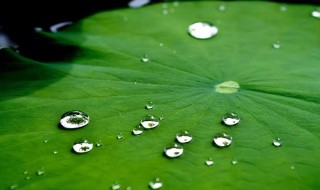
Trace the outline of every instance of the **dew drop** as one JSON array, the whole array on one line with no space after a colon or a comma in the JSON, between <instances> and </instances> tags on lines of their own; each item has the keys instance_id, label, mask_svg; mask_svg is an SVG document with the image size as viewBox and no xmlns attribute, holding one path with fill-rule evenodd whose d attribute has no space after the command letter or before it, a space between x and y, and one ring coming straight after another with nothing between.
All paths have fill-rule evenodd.
<instances>
[{"instance_id":1,"label":"dew drop","mask_svg":"<svg viewBox=\"0 0 320 190\"><path fill-rule=\"evenodd\" d=\"M162 14L165 15L166 15L170 12L166 9L164 9L163 11L162 9Z\"/></svg>"},{"instance_id":2,"label":"dew drop","mask_svg":"<svg viewBox=\"0 0 320 190\"><path fill-rule=\"evenodd\" d=\"M295 169L295 166L293 165L289 168L293 170Z\"/></svg>"},{"instance_id":3,"label":"dew drop","mask_svg":"<svg viewBox=\"0 0 320 190\"><path fill-rule=\"evenodd\" d=\"M190 132L186 130L181 130L176 136L177 141L180 143L187 143L191 141L192 140L192 136Z\"/></svg>"},{"instance_id":4,"label":"dew drop","mask_svg":"<svg viewBox=\"0 0 320 190\"><path fill-rule=\"evenodd\" d=\"M132 8L139 8L151 2L149 1L151 0L131 0L128 4L129 7Z\"/></svg>"},{"instance_id":5,"label":"dew drop","mask_svg":"<svg viewBox=\"0 0 320 190\"><path fill-rule=\"evenodd\" d=\"M152 115L148 115L144 117L143 117L140 122L142 127L146 128L144 129L149 129L157 127L159 125L160 121L158 117Z\"/></svg>"},{"instance_id":6,"label":"dew drop","mask_svg":"<svg viewBox=\"0 0 320 190\"><path fill-rule=\"evenodd\" d=\"M281 6L280 7L280 11L284 12L287 11L288 7L287 9L287 6L283 5Z\"/></svg>"},{"instance_id":7,"label":"dew drop","mask_svg":"<svg viewBox=\"0 0 320 190\"><path fill-rule=\"evenodd\" d=\"M162 47L165 45L163 43L159 43L159 46Z\"/></svg>"},{"instance_id":8,"label":"dew drop","mask_svg":"<svg viewBox=\"0 0 320 190\"><path fill-rule=\"evenodd\" d=\"M155 106L155 104L151 101L149 102L145 105L145 107L148 111L149 110L153 109Z\"/></svg>"},{"instance_id":9,"label":"dew drop","mask_svg":"<svg viewBox=\"0 0 320 190\"><path fill-rule=\"evenodd\" d=\"M121 188L121 184L118 182L116 181L112 184L111 189L114 190L119 190Z\"/></svg>"},{"instance_id":10,"label":"dew drop","mask_svg":"<svg viewBox=\"0 0 320 190\"><path fill-rule=\"evenodd\" d=\"M125 189L127 190L131 190L131 187L129 186Z\"/></svg>"},{"instance_id":11,"label":"dew drop","mask_svg":"<svg viewBox=\"0 0 320 190\"><path fill-rule=\"evenodd\" d=\"M237 82L233 81L226 81L224 82L219 84L215 86L215 91L219 93L234 93L238 92L238 91L240 87L240 86Z\"/></svg>"},{"instance_id":12,"label":"dew drop","mask_svg":"<svg viewBox=\"0 0 320 190\"><path fill-rule=\"evenodd\" d=\"M73 146L73 150L77 153L86 153L92 150L93 146L93 144L87 140L86 139L82 139L77 141L76 141Z\"/></svg>"},{"instance_id":13,"label":"dew drop","mask_svg":"<svg viewBox=\"0 0 320 190\"><path fill-rule=\"evenodd\" d=\"M45 174L45 170L42 166L41 168L37 170L36 174L39 176L41 176Z\"/></svg>"},{"instance_id":14,"label":"dew drop","mask_svg":"<svg viewBox=\"0 0 320 190\"><path fill-rule=\"evenodd\" d=\"M312 17L316 18L320 18L320 10L316 10L311 12Z\"/></svg>"},{"instance_id":15,"label":"dew drop","mask_svg":"<svg viewBox=\"0 0 320 190\"><path fill-rule=\"evenodd\" d=\"M47 139L42 142L46 143L48 142L48 141Z\"/></svg>"},{"instance_id":16,"label":"dew drop","mask_svg":"<svg viewBox=\"0 0 320 190\"><path fill-rule=\"evenodd\" d=\"M149 59L148 55L143 55L141 59L142 60L140 61L145 63L149 61Z\"/></svg>"},{"instance_id":17,"label":"dew drop","mask_svg":"<svg viewBox=\"0 0 320 190\"><path fill-rule=\"evenodd\" d=\"M156 178L151 181L149 183L150 188L154 190L155 189L160 189L161 188L163 184L161 180L159 179L161 178Z\"/></svg>"},{"instance_id":18,"label":"dew drop","mask_svg":"<svg viewBox=\"0 0 320 190\"><path fill-rule=\"evenodd\" d=\"M240 122L240 118L238 114L234 112L229 112L225 114L222 119L223 123L228 126L233 126L239 123Z\"/></svg>"},{"instance_id":19,"label":"dew drop","mask_svg":"<svg viewBox=\"0 0 320 190\"><path fill-rule=\"evenodd\" d=\"M68 22L63 22L55 24L51 26L50 27L50 31L54 33L61 31L62 29L67 27L68 26L72 25L73 23L74 22L66 21Z\"/></svg>"},{"instance_id":20,"label":"dew drop","mask_svg":"<svg viewBox=\"0 0 320 190\"><path fill-rule=\"evenodd\" d=\"M172 145L165 148L164 151L167 157L172 158L178 157L182 155L183 151L183 147L182 146L175 143L173 144Z\"/></svg>"},{"instance_id":21,"label":"dew drop","mask_svg":"<svg viewBox=\"0 0 320 190\"><path fill-rule=\"evenodd\" d=\"M96 142L96 147L101 147L103 144L101 140L100 140Z\"/></svg>"},{"instance_id":22,"label":"dew drop","mask_svg":"<svg viewBox=\"0 0 320 190\"><path fill-rule=\"evenodd\" d=\"M282 142L280 138L275 138L277 139L274 139L272 143L275 147L279 147L282 146Z\"/></svg>"},{"instance_id":23,"label":"dew drop","mask_svg":"<svg viewBox=\"0 0 320 190\"><path fill-rule=\"evenodd\" d=\"M120 132L117 136L117 139L120 139L118 140L123 139L123 136Z\"/></svg>"},{"instance_id":24,"label":"dew drop","mask_svg":"<svg viewBox=\"0 0 320 190\"><path fill-rule=\"evenodd\" d=\"M214 142L216 146L221 147L229 147L227 146L231 145L232 141L232 137L225 133L221 133L219 134L218 134L214 137L213 142Z\"/></svg>"},{"instance_id":25,"label":"dew drop","mask_svg":"<svg viewBox=\"0 0 320 190\"><path fill-rule=\"evenodd\" d=\"M144 132L144 128L142 126L138 125L137 126L133 128L132 133L134 135L139 135L143 133Z\"/></svg>"},{"instance_id":26,"label":"dew drop","mask_svg":"<svg viewBox=\"0 0 320 190\"><path fill-rule=\"evenodd\" d=\"M188 28L188 33L193 37L199 39L208 39L214 36L218 33L218 28L212 24L207 22L198 22L191 24Z\"/></svg>"},{"instance_id":27,"label":"dew drop","mask_svg":"<svg viewBox=\"0 0 320 190\"><path fill-rule=\"evenodd\" d=\"M205 161L205 163L208 167L209 166L213 165L214 163L213 159L211 157L209 158Z\"/></svg>"},{"instance_id":28,"label":"dew drop","mask_svg":"<svg viewBox=\"0 0 320 190\"><path fill-rule=\"evenodd\" d=\"M25 179L26 180L30 180L32 178L30 176L26 176Z\"/></svg>"},{"instance_id":29,"label":"dew drop","mask_svg":"<svg viewBox=\"0 0 320 190\"><path fill-rule=\"evenodd\" d=\"M58 154L58 151L53 151L54 156L55 155Z\"/></svg>"},{"instance_id":30,"label":"dew drop","mask_svg":"<svg viewBox=\"0 0 320 190\"><path fill-rule=\"evenodd\" d=\"M23 174L26 175L30 173L28 171L24 171Z\"/></svg>"},{"instance_id":31,"label":"dew drop","mask_svg":"<svg viewBox=\"0 0 320 190\"><path fill-rule=\"evenodd\" d=\"M13 190L18 188L19 186L16 184L14 184L10 186L10 190Z\"/></svg>"},{"instance_id":32,"label":"dew drop","mask_svg":"<svg viewBox=\"0 0 320 190\"><path fill-rule=\"evenodd\" d=\"M276 42L271 46L275 49L279 49L281 46L279 41L278 41Z\"/></svg>"},{"instance_id":33,"label":"dew drop","mask_svg":"<svg viewBox=\"0 0 320 190\"><path fill-rule=\"evenodd\" d=\"M239 162L235 159L234 158L231 162L232 165L234 165L238 163Z\"/></svg>"},{"instance_id":34,"label":"dew drop","mask_svg":"<svg viewBox=\"0 0 320 190\"><path fill-rule=\"evenodd\" d=\"M224 5L220 5L219 8L220 11L225 11L226 10L226 6Z\"/></svg>"},{"instance_id":35,"label":"dew drop","mask_svg":"<svg viewBox=\"0 0 320 190\"><path fill-rule=\"evenodd\" d=\"M61 116L60 124L65 128L69 129L73 129L80 128L86 126L89 122L89 116L83 112L79 111L70 111L68 112L67 112Z\"/></svg>"},{"instance_id":36,"label":"dew drop","mask_svg":"<svg viewBox=\"0 0 320 190\"><path fill-rule=\"evenodd\" d=\"M159 118L160 121L164 120L164 118L165 117L161 116Z\"/></svg>"}]
</instances>

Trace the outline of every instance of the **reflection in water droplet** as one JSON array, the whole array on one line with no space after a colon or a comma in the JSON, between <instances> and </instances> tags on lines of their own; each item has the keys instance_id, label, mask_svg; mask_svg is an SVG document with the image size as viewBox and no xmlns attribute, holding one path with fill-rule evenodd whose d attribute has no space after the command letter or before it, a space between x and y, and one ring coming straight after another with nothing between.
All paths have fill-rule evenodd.
<instances>
[{"instance_id":1,"label":"reflection in water droplet","mask_svg":"<svg viewBox=\"0 0 320 190\"><path fill-rule=\"evenodd\" d=\"M141 126L140 125L136 126L134 129L133 127L132 134L137 135L139 135L143 133L144 132L144 128Z\"/></svg>"},{"instance_id":2,"label":"reflection in water droplet","mask_svg":"<svg viewBox=\"0 0 320 190\"><path fill-rule=\"evenodd\" d=\"M148 55L144 55L141 59L142 63L143 61L144 63L149 61L149 59Z\"/></svg>"},{"instance_id":3,"label":"reflection in water droplet","mask_svg":"<svg viewBox=\"0 0 320 190\"><path fill-rule=\"evenodd\" d=\"M13 190L18 188L18 185L16 184L14 184L10 186L10 190Z\"/></svg>"},{"instance_id":4,"label":"reflection in water droplet","mask_svg":"<svg viewBox=\"0 0 320 190\"><path fill-rule=\"evenodd\" d=\"M148 115L144 117L143 117L140 122L143 128L144 127L145 129L149 129L157 127L159 125L160 121L158 117L152 115Z\"/></svg>"},{"instance_id":5,"label":"reflection in water droplet","mask_svg":"<svg viewBox=\"0 0 320 190\"><path fill-rule=\"evenodd\" d=\"M155 106L155 104L151 101L149 102L145 105L145 107L148 111L149 110L153 109Z\"/></svg>"},{"instance_id":6,"label":"reflection in water droplet","mask_svg":"<svg viewBox=\"0 0 320 190\"><path fill-rule=\"evenodd\" d=\"M235 159L234 159L230 162L234 165L238 163L239 162Z\"/></svg>"},{"instance_id":7,"label":"reflection in water droplet","mask_svg":"<svg viewBox=\"0 0 320 190\"><path fill-rule=\"evenodd\" d=\"M164 151L167 157L173 158L181 156L183 152L183 148L182 146L175 143L170 146L166 147Z\"/></svg>"},{"instance_id":8,"label":"reflection in water droplet","mask_svg":"<svg viewBox=\"0 0 320 190\"><path fill-rule=\"evenodd\" d=\"M210 166L214 164L214 162L212 158L210 158L212 157L208 158L205 162L206 165Z\"/></svg>"},{"instance_id":9,"label":"reflection in water droplet","mask_svg":"<svg viewBox=\"0 0 320 190\"><path fill-rule=\"evenodd\" d=\"M67 112L61 116L60 124L65 128L69 129L73 129L80 128L86 126L89 122L89 116L83 112L79 111L70 111L68 112Z\"/></svg>"},{"instance_id":10,"label":"reflection in water droplet","mask_svg":"<svg viewBox=\"0 0 320 190\"><path fill-rule=\"evenodd\" d=\"M138 8L143 6L151 2L149 1L151 0L131 0L128 4L129 7L132 8Z\"/></svg>"},{"instance_id":11,"label":"reflection in water droplet","mask_svg":"<svg viewBox=\"0 0 320 190\"><path fill-rule=\"evenodd\" d=\"M53 151L54 156L55 155L58 154L58 151Z\"/></svg>"},{"instance_id":12,"label":"reflection in water droplet","mask_svg":"<svg viewBox=\"0 0 320 190\"><path fill-rule=\"evenodd\" d=\"M118 182L116 181L112 184L111 189L114 190L119 190L121 188L121 184Z\"/></svg>"},{"instance_id":13,"label":"reflection in water droplet","mask_svg":"<svg viewBox=\"0 0 320 190\"><path fill-rule=\"evenodd\" d=\"M85 139L81 139L81 140L76 141L73 146L73 150L77 153L86 153L92 150L93 146L93 143L92 143Z\"/></svg>"},{"instance_id":14,"label":"reflection in water droplet","mask_svg":"<svg viewBox=\"0 0 320 190\"><path fill-rule=\"evenodd\" d=\"M280 11L284 11L283 12L287 11L287 7L285 5L281 5L283 6L280 6Z\"/></svg>"},{"instance_id":15,"label":"reflection in water droplet","mask_svg":"<svg viewBox=\"0 0 320 190\"><path fill-rule=\"evenodd\" d=\"M223 116L222 121L223 121L225 125L230 126L232 126L238 124L240 122L240 118L238 114L234 112L229 112L227 113Z\"/></svg>"},{"instance_id":16,"label":"reflection in water droplet","mask_svg":"<svg viewBox=\"0 0 320 190\"><path fill-rule=\"evenodd\" d=\"M50 27L50 31L54 33L55 33L62 30L64 28L73 24L73 22L67 21L68 22L63 22L55 24L51 26Z\"/></svg>"},{"instance_id":17,"label":"reflection in water droplet","mask_svg":"<svg viewBox=\"0 0 320 190\"><path fill-rule=\"evenodd\" d=\"M220 11L225 11L226 10L226 6L224 5L220 5L219 8Z\"/></svg>"},{"instance_id":18,"label":"reflection in water droplet","mask_svg":"<svg viewBox=\"0 0 320 190\"><path fill-rule=\"evenodd\" d=\"M219 134L218 134L214 137L213 141L215 144L216 145L219 147L225 147L229 146L232 142L232 137L227 134L223 133Z\"/></svg>"},{"instance_id":19,"label":"reflection in water droplet","mask_svg":"<svg viewBox=\"0 0 320 190\"><path fill-rule=\"evenodd\" d=\"M38 176L41 176L45 174L45 169L42 167L39 169L38 170L36 173Z\"/></svg>"},{"instance_id":20,"label":"reflection in water droplet","mask_svg":"<svg viewBox=\"0 0 320 190\"><path fill-rule=\"evenodd\" d=\"M218 28L212 24L211 23L203 22L198 22L191 24L188 28L188 33L193 37L199 39L208 39L214 36L218 33Z\"/></svg>"},{"instance_id":21,"label":"reflection in water droplet","mask_svg":"<svg viewBox=\"0 0 320 190\"><path fill-rule=\"evenodd\" d=\"M192 140L192 136L190 132L186 130L181 130L176 136L177 141L180 143L187 143L191 141Z\"/></svg>"},{"instance_id":22,"label":"reflection in water droplet","mask_svg":"<svg viewBox=\"0 0 320 190\"><path fill-rule=\"evenodd\" d=\"M271 46L275 49L279 49L281 46L279 41L278 41L276 42Z\"/></svg>"},{"instance_id":23,"label":"reflection in water droplet","mask_svg":"<svg viewBox=\"0 0 320 190\"><path fill-rule=\"evenodd\" d=\"M234 93L238 92L238 91L240 87L240 86L237 82L233 81L226 81L224 82L219 84L215 86L215 91L219 93Z\"/></svg>"},{"instance_id":24,"label":"reflection in water droplet","mask_svg":"<svg viewBox=\"0 0 320 190\"><path fill-rule=\"evenodd\" d=\"M280 138L275 138L277 139L274 139L272 144L276 147L278 147L282 146L282 142Z\"/></svg>"},{"instance_id":25,"label":"reflection in water droplet","mask_svg":"<svg viewBox=\"0 0 320 190\"><path fill-rule=\"evenodd\" d=\"M161 178L155 178L155 179L149 182L149 185L151 189L160 189L161 188L163 184L161 180L159 179Z\"/></svg>"},{"instance_id":26,"label":"reflection in water droplet","mask_svg":"<svg viewBox=\"0 0 320 190\"><path fill-rule=\"evenodd\" d=\"M117 139L123 139L123 136L120 132L117 136Z\"/></svg>"},{"instance_id":27,"label":"reflection in water droplet","mask_svg":"<svg viewBox=\"0 0 320 190\"><path fill-rule=\"evenodd\" d=\"M316 18L320 18L320 10L316 10L311 12L312 17Z\"/></svg>"},{"instance_id":28,"label":"reflection in water droplet","mask_svg":"<svg viewBox=\"0 0 320 190\"><path fill-rule=\"evenodd\" d=\"M103 144L101 140L100 140L96 142L96 147L101 147Z\"/></svg>"}]
</instances>

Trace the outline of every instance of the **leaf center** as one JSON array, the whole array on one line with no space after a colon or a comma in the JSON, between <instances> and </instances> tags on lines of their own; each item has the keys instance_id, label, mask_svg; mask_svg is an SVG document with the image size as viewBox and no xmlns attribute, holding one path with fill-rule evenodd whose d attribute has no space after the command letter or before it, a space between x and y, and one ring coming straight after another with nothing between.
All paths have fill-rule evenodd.
<instances>
[{"instance_id":1,"label":"leaf center","mask_svg":"<svg viewBox=\"0 0 320 190\"><path fill-rule=\"evenodd\" d=\"M233 81L226 81L222 83L215 86L215 91L219 93L236 93L240 87L240 86L237 82Z\"/></svg>"}]
</instances>

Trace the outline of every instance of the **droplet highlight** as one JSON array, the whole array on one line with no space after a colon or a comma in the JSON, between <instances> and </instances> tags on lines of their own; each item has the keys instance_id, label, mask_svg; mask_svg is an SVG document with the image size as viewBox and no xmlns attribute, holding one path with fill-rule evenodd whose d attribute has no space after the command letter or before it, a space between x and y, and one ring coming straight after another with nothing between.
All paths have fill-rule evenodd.
<instances>
[{"instance_id":1,"label":"droplet highlight","mask_svg":"<svg viewBox=\"0 0 320 190\"><path fill-rule=\"evenodd\" d=\"M206 22L198 22L191 24L188 28L188 33L193 37L197 39L208 39L214 36L218 33L218 28L214 25L210 23Z\"/></svg>"},{"instance_id":2,"label":"droplet highlight","mask_svg":"<svg viewBox=\"0 0 320 190\"><path fill-rule=\"evenodd\" d=\"M134 127L132 131L132 134L135 135L140 135L144 132L144 128L142 126L138 125L139 126Z\"/></svg>"},{"instance_id":3,"label":"droplet highlight","mask_svg":"<svg viewBox=\"0 0 320 190\"><path fill-rule=\"evenodd\" d=\"M154 109L155 105L152 101L151 101L147 102L147 104L145 106L146 109L149 110Z\"/></svg>"},{"instance_id":4,"label":"droplet highlight","mask_svg":"<svg viewBox=\"0 0 320 190\"><path fill-rule=\"evenodd\" d=\"M176 134L176 140L180 143L187 143L191 141L192 140L192 136L190 132L186 130L181 130L180 132Z\"/></svg>"},{"instance_id":5,"label":"droplet highlight","mask_svg":"<svg viewBox=\"0 0 320 190\"><path fill-rule=\"evenodd\" d=\"M162 180L161 182L160 178L156 178L151 181L149 183L150 188L154 190L155 189L160 189L163 185Z\"/></svg>"},{"instance_id":6,"label":"droplet highlight","mask_svg":"<svg viewBox=\"0 0 320 190\"><path fill-rule=\"evenodd\" d=\"M232 137L229 135L225 133L221 133L219 134L218 134L214 137L213 142L214 142L216 146L221 147L227 147L231 145L232 141Z\"/></svg>"},{"instance_id":7,"label":"droplet highlight","mask_svg":"<svg viewBox=\"0 0 320 190\"><path fill-rule=\"evenodd\" d=\"M233 126L239 123L240 121L240 117L237 113L233 112L229 112L225 114L222 119L223 123L228 126Z\"/></svg>"},{"instance_id":8,"label":"droplet highlight","mask_svg":"<svg viewBox=\"0 0 320 190\"><path fill-rule=\"evenodd\" d=\"M89 116L83 112L79 111L69 111L62 115L61 118L60 122L61 126L67 129L73 129L80 128L86 126L89 122Z\"/></svg>"},{"instance_id":9,"label":"droplet highlight","mask_svg":"<svg viewBox=\"0 0 320 190\"><path fill-rule=\"evenodd\" d=\"M209 166L213 165L214 163L213 159L211 157L209 158L205 161L205 163L208 167Z\"/></svg>"},{"instance_id":10,"label":"droplet highlight","mask_svg":"<svg viewBox=\"0 0 320 190\"><path fill-rule=\"evenodd\" d=\"M173 144L172 145L165 148L164 152L167 157L172 158L178 157L182 155L183 153L183 148L182 146L175 143Z\"/></svg>"},{"instance_id":11,"label":"droplet highlight","mask_svg":"<svg viewBox=\"0 0 320 190\"><path fill-rule=\"evenodd\" d=\"M85 139L81 140L83 139L79 140L76 142L74 144L72 148L73 148L74 152L82 154L82 153L86 153L92 150L93 148L93 143L89 142L89 141Z\"/></svg>"},{"instance_id":12,"label":"droplet highlight","mask_svg":"<svg viewBox=\"0 0 320 190\"><path fill-rule=\"evenodd\" d=\"M151 129L157 127L159 125L160 121L158 117L152 115L148 115L144 117L143 117L140 122L141 126L146 129Z\"/></svg>"},{"instance_id":13,"label":"droplet highlight","mask_svg":"<svg viewBox=\"0 0 320 190\"><path fill-rule=\"evenodd\" d=\"M282 142L280 138L275 138L277 139L274 139L272 143L275 147L279 147L282 146Z\"/></svg>"}]
</instances>

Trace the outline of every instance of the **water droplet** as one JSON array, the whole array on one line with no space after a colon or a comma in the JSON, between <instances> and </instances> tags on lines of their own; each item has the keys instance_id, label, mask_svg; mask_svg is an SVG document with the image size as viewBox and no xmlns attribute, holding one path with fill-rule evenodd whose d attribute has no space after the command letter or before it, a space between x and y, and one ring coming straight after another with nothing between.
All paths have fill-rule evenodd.
<instances>
[{"instance_id":1,"label":"water droplet","mask_svg":"<svg viewBox=\"0 0 320 190\"><path fill-rule=\"evenodd\" d=\"M295 168L296 167L292 165L290 168L290 169L294 170Z\"/></svg>"},{"instance_id":2,"label":"water droplet","mask_svg":"<svg viewBox=\"0 0 320 190\"><path fill-rule=\"evenodd\" d=\"M320 18L320 10L316 10L311 12L312 17L316 18Z\"/></svg>"},{"instance_id":3,"label":"water droplet","mask_svg":"<svg viewBox=\"0 0 320 190\"><path fill-rule=\"evenodd\" d=\"M149 129L157 127L159 125L160 121L158 117L152 115L148 115L142 118L140 124L141 122L142 127L146 128L144 129Z\"/></svg>"},{"instance_id":4,"label":"water droplet","mask_svg":"<svg viewBox=\"0 0 320 190\"><path fill-rule=\"evenodd\" d=\"M14 184L10 186L10 190L13 190L18 188L18 185L16 184Z\"/></svg>"},{"instance_id":5,"label":"water droplet","mask_svg":"<svg viewBox=\"0 0 320 190\"><path fill-rule=\"evenodd\" d=\"M42 142L46 143L48 142L48 141L47 139Z\"/></svg>"},{"instance_id":6,"label":"water droplet","mask_svg":"<svg viewBox=\"0 0 320 190\"><path fill-rule=\"evenodd\" d=\"M212 157L208 158L205 162L206 165L210 166L214 164L214 162L212 158L210 158Z\"/></svg>"},{"instance_id":7,"label":"water droplet","mask_svg":"<svg viewBox=\"0 0 320 190\"><path fill-rule=\"evenodd\" d=\"M178 7L179 6L179 2L177 1L175 1L171 4L175 7Z\"/></svg>"},{"instance_id":8,"label":"water droplet","mask_svg":"<svg viewBox=\"0 0 320 190\"><path fill-rule=\"evenodd\" d=\"M238 92L238 91L240 87L240 86L237 82L233 81L226 81L224 82L219 84L215 86L215 91L219 93L234 93Z\"/></svg>"},{"instance_id":9,"label":"water droplet","mask_svg":"<svg viewBox=\"0 0 320 190\"><path fill-rule=\"evenodd\" d=\"M148 55L144 55L143 57L142 55L141 61L144 62L144 63L149 61L149 59Z\"/></svg>"},{"instance_id":10,"label":"water droplet","mask_svg":"<svg viewBox=\"0 0 320 190\"><path fill-rule=\"evenodd\" d=\"M51 26L50 27L50 31L54 33L55 33L62 30L64 28L73 24L73 22L67 21L68 22L63 22L55 24Z\"/></svg>"},{"instance_id":11,"label":"water droplet","mask_svg":"<svg viewBox=\"0 0 320 190\"><path fill-rule=\"evenodd\" d=\"M170 12L166 9L164 9L163 11L162 9L162 14L165 15L166 15Z\"/></svg>"},{"instance_id":12,"label":"water droplet","mask_svg":"<svg viewBox=\"0 0 320 190\"><path fill-rule=\"evenodd\" d=\"M231 162L232 165L234 165L238 163L239 162L235 159L234 158Z\"/></svg>"},{"instance_id":13,"label":"water droplet","mask_svg":"<svg viewBox=\"0 0 320 190\"><path fill-rule=\"evenodd\" d=\"M203 22L197 22L192 24L188 27L188 31L191 36L198 39L208 39L214 36L218 33L218 28L212 24L211 23Z\"/></svg>"},{"instance_id":14,"label":"water droplet","mask_svg":"<svg viewBox=\"0 0 320 190\"><path fill-rule=\"evenodd\" d=\"M26 175L30 173L28 171L24 171L23 174Z\"/></svg>"},{"instance_id":15,"label":"water droplet","mask_svg":"<svg viewBox=\"0 0 320 190\"><path fill-rule=\"evenodd\" d=\"M131 187L129 186L125 189L127 190L131 190Z\"/></svg>"},{"instance_id":16,"label":"water droplet","mask_svg":"<svg viewBox=\"0 0 320 190\"><path fill-rule=\"evenodd\" d=\"M117 139L123 139L123 136L120 132L117 136Z\"/></svg>"},{"instance_id":17,"label":"water droplet","mask_svg":"<svg viewBox=\"0 0 320 190\"><path fill-rule=\"evenodd\" d=\"M280 138L275 138L277 139L274 139L272 144L276 147L278 147L282 146L282 142Z\"/></svg>"},{"instance_id":18,"label":"water droplet","mask_svg":"<svg viewBox=\"0 0 320 190\"><path fill-rule=\"evenodd\" d=\"M136 126L134 129L133 127L132 133L135 135L139 135L143 133L144 132L144 128L141 126L140 125Z\"/></svg>"},{"instance_id":19,"label":"water droplet","mask_svg":"<svg viewBox=\"0 0 320 190\"><path fill-rule=\"evenodd\" d=\"M114 190L119 190L121 188L121 184L117 181L116 181L112 184L111 189Z\"/></svg>"},{"instance_id":20,"label":"water droplet","mask_svg":"<svg viewBox=\"0 0 320 190\"><path fill-rule=\"evenodd\" d=\"M151 101L149 102L145 105L145 107L148 111L149 110L153 109L155 106L155 104Z\"/></svg>"},{"instance_id":21,"label":"water droplet","mask_svg":"<svg viewBox=\"0 0 320 190\"><path fill-rule=\"evenodd\" d=\"M103 144L101 140L100 140L96 142L96 147L101 147Z\"/></svg>"},{"instance_id":22,"label":"water droplet","mask_svg":"<svg viewBox=\"0 0 320 190\"><path fill-rule=\"evenodd\" d=\"M280 11L284 12L287 11L287 6L283 5L281 6L280 7Z\"/></svg>"},{"instance_id":23,"label":"water droplet","mask_svg":"<svg viewBox=\"0 0 320 190\"><path fill-rule=\"evenodd\" d=\"M53 154L56 154L54 155L58 154L58 151L53 151Z\"/></svg>"},{"instance_id":24,"label":"water droplet","mask_svg":"<svg viewBox=\"0 0 320 190\"><path fill-rule=\"evenodd\" d=\"M132 8L139 8L151 2L149 1L151 0L131 0L128 4L129 7Z\"/></svg>"},{"instance_id":25,"label":"water droplet","mask_svg":"<svg viewBox=\"0 0 320 190\"><path fill-rule=\"evenodd\" d=\"M45 170L42 166L41 168L37 170L36 174L39 176L41 176L45 174Z\"/></svg>"},{"instance_id":26,"label":"water droplet","mask_svg":"<svg viewBox=\"0 0 320 190\"><path fill-rule=\"evenodd\" d=\"M279 41L278 41L276 42L271 46L275 49L279 49L281 46Z\"/></svg>"},{"instance_id":27,"label":"water droplet","mask_svg":"<svg viewBox=\"0 0 320 190\"><path fill-rule=\"evenodd\" d=\"M225 11L226 10L226 6L224 5L220 5L219 8L220 11Z\"/></svg>"},{"instance_id":28,"label":"water droplet","mask_svg":"<svg viewBox=\"0 0 320 190\"><path fill-rule=\"evenodd\" d=\"M160 121L164 120L164 118L165 117L161 116L159 118Z\"/></svg>"},{"instance_id":29,"label":"water droplet","mask_svg":"<svg viewBox=\"0 0 320 190\"><path fill-rule=\"evenodd\" d=\"M86 139L82 139L77 141L76 141L73 146L73 150L77 153L86 153L92 150L93 148L93 144L87 140Z\"/></svg>"},{"instance_id":30,"label":"water droplet","mask_svg":"<svg viewBox=\"0 0 320 190\"><path fill-rule=\"evenodd\" d=\"M181 130L176 136L177 141L180 143L187 143L191 141L192 140L192 136L190 132L186 130Z\"/></svg>"},{"instance_id":31,"label":"water droplet","mask_svg":"<svg viewBox=\"0 0 320 190\"><path fill-rule=\"evenodd\" d=\"M163 10L164 9L168 8L168 4L167 3L163 3L162 6Z\"/></svg>"},{"instance_id":32,"label":"water droplet","mask_svg":"<svg viewBox=\"0 0 320 190\"><path fill-rule=\"evenodd\" d=\"M30 176L26 176L25 179L26 180L30 180L32 178Z\"/></svg>"},{"instance_id":33,"label":"water droplet","mask_svg":"<svg viewBox=\"0 0 320 190\"><path fill-rule=\"evenodd\" d=\"M225 133L219 133L221 134L217 134L214 138L213 141L215 144L216 145L219 147L225 147L229 146L232 142L232 137Z\"/></svg>"},{"instance_id":34,"label":"water droplet","mask_svg":"<svg viewBox=\"0 0 320 190\"><path fill-rule=\"evenodd\" d=\"M83 112L79 111L70 111L68 112L67 112L61 116L60 124L65 128L69 129L73 129L80 128L86 126L89 122L89 116Z\"/></svg>"},{"instance_id":35,"label":"water droplet","mask_svg":"<svg viewBox=\"0 0 320 190\"><path fill-rule=\"evenodd\" d=\"M159 179L161 178L155 178L155 179L149 182L149 185L151 189L160 189L161 188L163 184L161 180Z\"/></svg>"},{"instance_id":36,"label":"water droplet","mask_svg":"<svg viewBox=\"0 0 320 190\"><path fill-rule=\"evenodd\" d=\"M163 43L159 43L159 46L162 47L165 45Z\"/></svg>"},{"instance_id":37,"label":"water droplet","mask_svg":"<svg viewBox=\"0 0 320 190\"><path fill-rule=\"evenodd\" d=\"M225 114L222 119L223 123L228 126L232 126L238 124L240 122L240 118L238 114L234 112L229 112Z\"/></svg>"},{"instance_id":38,"label":"water droplet","mask_svg":"<svg viewBox=\"0 0 320 190\"><path fill-rule=\"evenodd\" d=\"M183 148L182 146L175 143L170 146L166 147L164 151L167 157L173 158L181 156L183 152Z\"/></svg>"}]
</instances>

